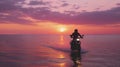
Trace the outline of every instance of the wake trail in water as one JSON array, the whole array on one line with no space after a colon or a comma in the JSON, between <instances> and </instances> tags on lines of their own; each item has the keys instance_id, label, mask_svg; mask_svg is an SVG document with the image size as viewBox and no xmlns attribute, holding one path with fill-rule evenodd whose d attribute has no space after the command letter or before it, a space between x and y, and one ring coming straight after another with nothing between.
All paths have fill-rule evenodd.
<instances>
[{"instance_id":1,"label":"wake trail in water","mask_svg":"<svg viewBox=\"0 0 120 67\"><path fill-rule=\"evenodd\" d=\"M71 49L69 48L59 48L52 46L44 45L44 47L51 48L51 49L59 51L69 53L67 52L71 52ZM88 52L87 50L83 49L81 49L81 54L84 54Z\"/></svg>"}]
</instances>

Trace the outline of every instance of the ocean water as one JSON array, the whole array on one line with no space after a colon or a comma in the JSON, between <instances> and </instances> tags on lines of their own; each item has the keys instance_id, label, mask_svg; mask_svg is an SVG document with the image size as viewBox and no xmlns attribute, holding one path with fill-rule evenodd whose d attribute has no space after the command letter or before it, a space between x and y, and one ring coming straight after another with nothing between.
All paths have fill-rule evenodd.
<instances>
[{"instance_id":1,"label":"ocean water","mask_svg":"<svg viewBox=\"0 0 120 67\"><path fill-rule=\"evenodd\" d=\"M83 39L81 39L81 45L83 53L81 53L81 55L80 64L78 65L74 64L72 58L71 60L70 42L71 40L69 36L65 35L0 35L0 67L120 67L120 35L85 35Z\"/></svg>"}]
</instances>

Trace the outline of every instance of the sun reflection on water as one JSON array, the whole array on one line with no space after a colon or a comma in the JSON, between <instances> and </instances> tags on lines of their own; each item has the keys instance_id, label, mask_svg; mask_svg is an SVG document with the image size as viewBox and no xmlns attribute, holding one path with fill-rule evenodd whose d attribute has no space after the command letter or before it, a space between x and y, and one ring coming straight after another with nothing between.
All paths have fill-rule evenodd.
<instances>
[{"instance_id":1,"label":"sun reflection on water","mask_svg":"<svg viewBox=\"0 0 120 67\"><path fill-rule=\"evenodd\" d=\"M60 63L60 65L59 63L60 67L65 67L65 63Z\"/></svg>"},{"instance_id":2,"label":"sun reflection on water","mask_svg":"<svg viewBox=\"0 0 120 67\"><path fill-rule=\"evenodd\" d=\"M60 45L64 45L64 36L62 34L60 37Z\"/></svg>"},{"instance_id":3,"label":"sun reflection on water","mask_svg":"<svg viewBox=\"0 0 120 67\"><path fill-rule=\"evenodd\" d=\"M62 53L61 55L60 53L59 58L65 58L65 57Z\"/></svg>"}]
</instances>

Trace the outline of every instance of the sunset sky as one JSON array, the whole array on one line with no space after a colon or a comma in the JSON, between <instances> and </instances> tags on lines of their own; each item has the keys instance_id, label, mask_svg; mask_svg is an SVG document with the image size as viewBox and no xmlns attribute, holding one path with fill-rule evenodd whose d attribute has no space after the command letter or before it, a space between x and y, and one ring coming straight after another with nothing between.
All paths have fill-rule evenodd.
<instances>
[{"instance_id":1,"label":"sunset sky","mask_svg":"<svg viewBox=\"0 0 120 67\"><path fill-rule=\"evenodd\" d=\"M0 0L0 34L70 34L76 28L78 29L80 33L85 34L120 34L120 0Z\"/></svg>"}]
</instances>

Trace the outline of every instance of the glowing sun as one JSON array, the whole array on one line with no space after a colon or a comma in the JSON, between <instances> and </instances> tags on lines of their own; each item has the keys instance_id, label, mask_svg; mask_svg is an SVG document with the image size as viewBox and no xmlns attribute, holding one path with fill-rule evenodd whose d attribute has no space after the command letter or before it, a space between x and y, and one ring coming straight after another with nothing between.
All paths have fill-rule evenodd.
<instances>
[{"instance_id":1,"label":"glowing sun","mask_svg":"<svg viewBox=\"0 0 120 67\"><path fill-rule=\"evenodd\" d=\"M64 27L62 27L58 30L61 32L65 32L66 30L66 28Z\"/></svg>"}]
</instances>

